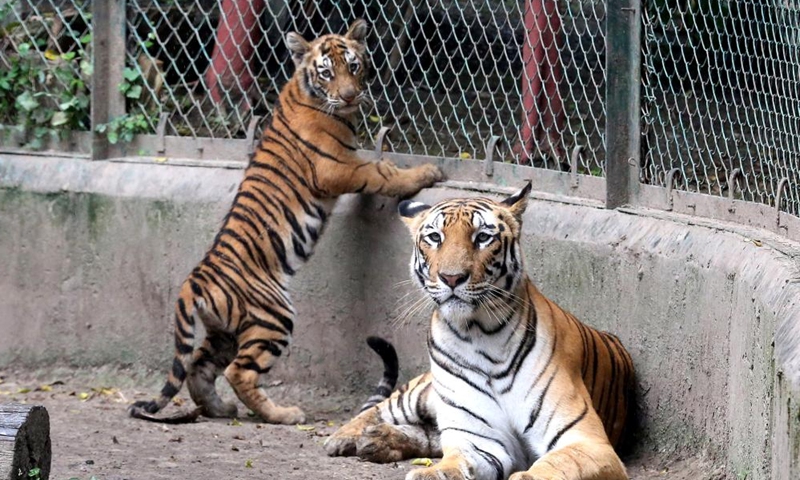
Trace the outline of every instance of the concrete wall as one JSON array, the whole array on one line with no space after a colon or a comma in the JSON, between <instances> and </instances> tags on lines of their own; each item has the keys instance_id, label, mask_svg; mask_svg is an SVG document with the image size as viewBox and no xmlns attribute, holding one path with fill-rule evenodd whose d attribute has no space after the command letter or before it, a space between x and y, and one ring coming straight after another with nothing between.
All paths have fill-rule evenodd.
<instances>
[{"instance_id":1,"label":"concrete wall","mask_svg":"<svg viewBox=\"0 0 800 480\"><path fill-rule=\"evenodd\" d=\"M552 201L532 200L524 221L527 269L544 293L588 323L617 333L633 356L638 373L643 423L639 447L674 454L710 453L735 477L753 479L787 479L800 477L797 394L775 357L776 327L794 326L798 319L797 247L765 233L746 231L735 233L722 224L696 225L697 220L643 211L613 211ZM0 366L67 364L79 366L113 363L150 367L160 379L171 354L171 315L176 289L207 248L235 192L242 170L0 156ZM420 296L406 281L410 241L404 225L395 217L395 201L379 197L346 196L341 200L312 261L297 277L292 291L299 312L292 354L276 372L276 378L337 388L364 390L381 370L362 343L367 334L382 334L397 343L405 379L425 369L426 312L404 315ZM472 192L438 187L418 196L427 202Z\"/></svg>"}]
</instances>

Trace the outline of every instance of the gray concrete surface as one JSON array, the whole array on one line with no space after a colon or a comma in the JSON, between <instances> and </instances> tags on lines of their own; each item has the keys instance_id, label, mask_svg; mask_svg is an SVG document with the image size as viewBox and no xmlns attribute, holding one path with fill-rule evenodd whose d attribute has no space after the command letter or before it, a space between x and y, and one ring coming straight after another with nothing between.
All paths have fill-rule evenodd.
<instances>
[{"instance_id":1,"label":"gray concrete surface","mask_svg":"<svg viewBox=\"0 0 800 480\"><path fill-rule=\"evenodd\" d=\"M674 457L711 454L733 479L800 479L800 437L797 390L788 379L797 376L790 362L776 362L776 348L792 349L799 308L797 246L766 233L643 210L610 211L555 201L532 200L525 218L527 269L542 291L589 324L617 333L632 354L638 373L642 422L637 447ZM208 247L232 198L242 170L234 169L0 156L0 366L94 365L115 364L151 368L155 377L164 374L171 351L171 314L177 287ZM275 371L275 378L343 391L366 391L380 369L362 342L368 334L382 334L397 343L404 379L426 368L424 341L428 312L403 315L417 297L406 281L410 239L394 211L395 201L379 197L346 196L341 200L312 261L297 277L292 291L299 313L292 355ZM418 198L427 201L476 193L449 187L424 191Z\"/></svg>"}]
</instances>

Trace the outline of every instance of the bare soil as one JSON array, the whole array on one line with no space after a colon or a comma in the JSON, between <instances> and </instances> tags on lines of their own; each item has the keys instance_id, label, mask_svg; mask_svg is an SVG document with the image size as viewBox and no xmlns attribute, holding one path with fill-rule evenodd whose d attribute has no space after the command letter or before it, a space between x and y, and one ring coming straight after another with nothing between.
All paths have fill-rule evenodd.
<instances>
[{"instance_id":1,"label":"bare soil","mask_svg":"<svg viewBox=\"0 0 800 480\"><path fill-rule=\"evenodd\" d=\"M246 409L240 405L240 420L219 420L201 419L196 423L184 425L162 425L129 418L125 410L132 401L149 398L158 390L161 374L144 375L110 369L76 370L51 370L46 371L0 372L0 403L17 402L45 405L50 415L53 456L51 479L110 480L136 479L202 479L206 478L300 480L324 478L345 480L368 479L402 480L407 472L414 467L410 461L383 465L372 464L351 458L331 458L326 455L322 446L326 437L352 416L352 409L364 399L333 394L322 388L305 389L295 385L274 385L268 389L273 397L286 404L297 401L315 420L301 426L279 426L262 424L246 414ZM625 460L633 480L670 479L679 480L698 479L719 480L727 478L704 458L665 459L651 453L639 454L636 458ZM192 405L182 391L177 401L185 409ZM230 398L232 394L225 385L223 396Z\"/></svg>"}]
</instances>

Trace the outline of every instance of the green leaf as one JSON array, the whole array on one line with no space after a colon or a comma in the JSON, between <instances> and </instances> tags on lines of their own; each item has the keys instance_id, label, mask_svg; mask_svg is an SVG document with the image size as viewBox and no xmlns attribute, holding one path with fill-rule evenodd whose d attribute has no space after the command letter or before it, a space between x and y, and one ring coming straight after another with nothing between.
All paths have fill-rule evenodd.
<instances>
[{"instance_id":1,"label":"green leaf","mask_svg":"<svg viewBox=\"0 0 800 480\"><path fill-rule=\"evenodd\" d=\"M130 68L126 67L123 71L123 77L129 82L133 82L141 77L138 71L132 68Z\"/></svg>"},{"instance_id":2,"label":"green leaf","mask_svg":"<svg viewBox=\"0 0 800 480\"><path fill-rule=\"evenodd\" d=\"M28 53L30 51L31 45L28 43L21 43L18 48L18 52L20 55L24 55Z\"/></svg>"},{"instance_id":3,"label":"green leaf","mask_svg":"<svg viewBox=\"0 0 800 480\"><path fill-rule=\"evenodd\" d=\"M142 91L142 87L139 85L133 85L126 93L126 97L129 98L136 99L140 98Z\"/></svg>"},{"instance_id":4,"label":"green leaf","mask_svg":"<svg viewBox=\"0 0 800 480\"><path fill-rule=\"evenodd\" d=\"M109 130L107 138L108 138L108 140L111 144L115 144L117 143L119 139L117 131L113 130Z\"/></svg>"},{"instance_id":5,"label":"green leaf","mask_svg":"<svg viewBox=\"0 0 800 480\"><path fill-rule=\"evenodd\" d=\"M37 137L30 141L27 145L28 147L34 150L38 150L42 148L43 144L41 138Z\"/></svg>"},{"instance_id":6,"label":"green leaf","mask_svg":"<svg viewBox=\"0 0 800 480\"><path fill-rule=\"evenodd\" d=\"M92 35L91 33L87 33L79 39L80 43L85 44L83 45L90 43L92 40Z\"/></svg>"},{"instance_id":7,"label":"green leaf","mask_svg":"<svg viewBox=\"0 0 800 480\"><path fill-rule=\"evenodd\" d=\"M39 106L39 103L30 92L31 91L26 91L21 95L17 98L16 102L19 107L26 111L31 112Z\"/></svg>"},{"instance_id":8,"label":"green leaf","mask_svg":"<svg viewBox=\"0 0 800 480\"><path fill-rule=\"evenodd\" d=\"M74 97L73 97L68 100L59 104L59 109L63 111L65 111L77 105L78 98Z\"/></svg>"},{"instance_id":9,"label":"green leaf","mask_svg":"<svg viewBox=\"0 0 800 480\"><path fill-rule=\"evenodd\" d=\"M57 127L68 123L69 119L67 114L63 111L59 111L54 113L51 122L52 127Z\"/></svg>"},{"instance_id":10,"label":"green leaf","mask_svg":"<svg viewBox=\"0 0 800 480\"><path fill-rule=\"evenodd\" d=\"M74 59L76 57L76 53L74 52L68 52L61 55L61 58L66 61L70 61Z\"/></svg>"},{"instance_id":11,"label":"green leaf","mask_svg":"<svg viewBox=\"0 0 800 480\"><path fill-rule=\"evenodd\" d=\"M80 70L83 75L89 77L93 74L93 65L91 62L84 59L85 60L81 60L80 65Z\"/></svg>"}]
</instances>

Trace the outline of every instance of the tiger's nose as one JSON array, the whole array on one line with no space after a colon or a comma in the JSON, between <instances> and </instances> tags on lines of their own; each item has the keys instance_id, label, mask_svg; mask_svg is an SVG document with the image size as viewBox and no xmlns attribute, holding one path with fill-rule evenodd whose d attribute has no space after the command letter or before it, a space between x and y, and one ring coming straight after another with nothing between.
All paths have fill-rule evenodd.
<instances>
[{"instance_id":1,"label":"tiger's nose","mask_svg":"<svg viewBox=\"0 0 800 480\"><path fill-rule=\"evenodd\" d=\"M345 88L339 92L340 98L346 102L347 103L352 103L355 99L357 94L356 93L355 89L351 88Z\"/></svg>"},{"instance_id":2,"label":"tiger's nose","mask_svg":"<svg viewBox=\"0 0 800 480\"><path fill-rule=\"evenodd\" d=\"M439 274L439 277L442 281L453 289L454 289L459 285L464 283L468 279L469 275L465 273L460 274L451 275L445 274Z\"/></svg>"}]
</instances>

